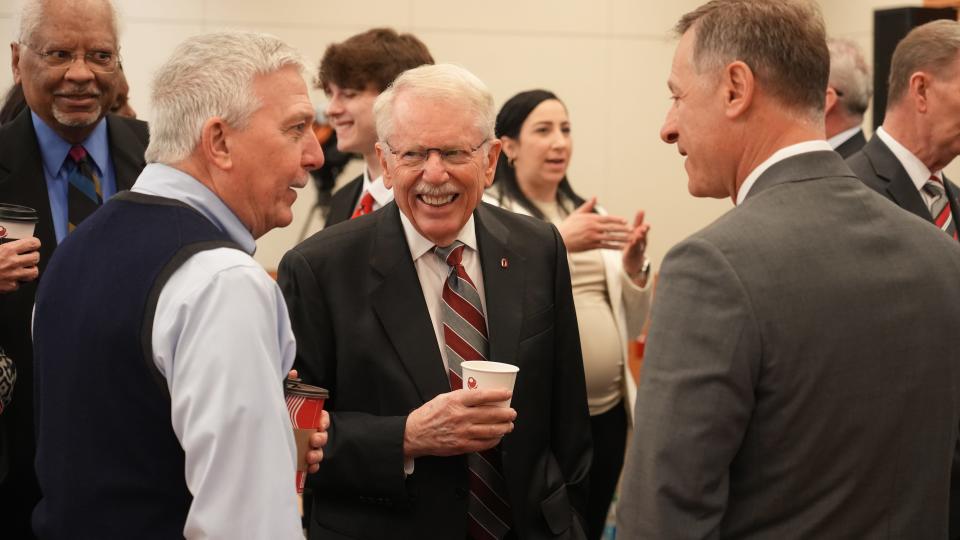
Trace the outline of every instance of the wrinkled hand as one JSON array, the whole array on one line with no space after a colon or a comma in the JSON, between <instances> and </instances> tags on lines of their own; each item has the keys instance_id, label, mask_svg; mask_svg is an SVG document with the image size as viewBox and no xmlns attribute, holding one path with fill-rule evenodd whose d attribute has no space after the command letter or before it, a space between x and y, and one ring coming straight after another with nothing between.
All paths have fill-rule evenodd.
<instances>
[{"instance_id":1,"label":"wrinkled hand","mask_svg":"<svg viewBox=\"0 0 960 540\"><path fill-rule=\"evenodd\" d=\"M21 282L29 282L38 278L38 264L40 260L39 250L40 242L37 238L31 237L0 244L0 293L12 292L18 289Z\"/></svg>"},{"instance_id":2,"label":"wrinkled hand","mask_svg":"<svg viewBox=\"0 0 960 540\"><path fill-rule=\"evenodd\" d=\"M645 212L641 210L635 216L633 226L628 235L622 254L622 259L624 270L629 274L634 274L640 271L644 261L647 244L648 233L650 228L649 224L644 223Z\"/></svg>"},{"instance_id":3,"label":"wrinkled hand","mask_svg":"<svg viewBox=\"0 0 960 540\"><path fill-rule=\"evenodd\" d=\"M322 448L326 445L328 438L327 430L330 425L330 419L328 411L322 411L320 426L318 432L311 435L309 441L310 449L306 455L306 461L309 473L316 473L319 469L319 464L323 458L323 452Z\"/></svg>"},{"instance_id":4,"label":"wrinkled hand","mask_svg":"<svg viewBox=\"0 0 960 540\"><path fill-rule=\"evenodd\" d=\"M411 458L427 455L440 456L451 456L486 450L496 445L505 434L513 430L516 413L514 409L495 406L494 403L510 399L512 391L496 389L492 390L458 390L441 394L410 413L407 418L404 435L404 457Z\"/></svg>"},{"instance_id":5,"label":"wrinkled hand","mask_svg":"<svg viewBox=\"0 0 960 540\"><path fill-rule=\"evenodd\" d=\"M569 252L579 252L598 248L611 249L621 249L625 247L630 230L625 219L617 216L604 216L593 212L596 202L595 196L574 210L560 225L559 229L565 245Z\"/></svg>"}]
</instances>

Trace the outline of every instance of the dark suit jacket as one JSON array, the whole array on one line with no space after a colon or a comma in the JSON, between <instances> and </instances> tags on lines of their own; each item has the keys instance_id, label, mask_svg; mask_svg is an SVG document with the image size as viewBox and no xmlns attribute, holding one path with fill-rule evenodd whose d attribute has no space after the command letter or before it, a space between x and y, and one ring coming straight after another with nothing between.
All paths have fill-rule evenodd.
<instances>
[{"instance_id":1,"label":"dark suit jacket","mask_svg":"<svg viewBox=\"0 0 960 540\"><path fill-rule=\"evenodd\" d=\"M362 192L363 182L363 175L362 172L359 176L352 180L341 188L332 196L329 209L324 226L325 228L350 219L354 212Z\"/></svg>"},{"instance_id":2,"label":"dark suit jacket","mask_svg":"<svg viewBox=\"0 0 960 540\"><path fill-rule=\"evenodd\" d=\"M663 263L653 309L637 403L633 444L629 451L618 510L624 539L946 538L952 460L960 426L960 333L956 329L960 314L960 246L928 223L899 209L864 186L833 151L803 154L780 161L762 174L742 204L670 250Z\"/></svg>"},{"instance_id":3,"label":"dark suit jacket","mask_svg":"<svg viewBox=\"0 0 960 540\"><path fill-rule=\"evenodd\" d=\"M406 414L449 388L434 330L404 234L397 205L393 202L379 211L318 233L286 254L279 267L279 281L286 298L299 345L295 366L306 381L330 389L331 426L322 469L309 480L315 494L309 537L329 539L379 539L464 538L466 529L467 468L465 456L417 458L413 475L404 477L402 448ZM486 298L491 359L520 366L512 403L518 414L514 429L500 445L514 523L520 539L580 538L591 447L581 352L564 245L555 227L484 204L474 211Z\"/></svg>"},{"instance_id":4,"label":"dark suit jacket","mask_svg":"<svg viewBox=\"0 0 960 540\"><path fill-rule=\"evenodd\" d=\"M895 155L879 137L874 136L861 151L847 159L847 164L860 179L869 187L888 198L902 208L932 223L934 219L913 182ZM960 188L944 176L944 184L954 219L960 216Z\"/></svg>"},{"instance_id":5,"label":"dark suit jacket","mask_svg":"<svg viewBox=\"0 0 960 540\"><path fill-rule=\"evenodd\" d=\"M859 151L866 143L866 139L862 129L855 134L855 135L838 146L835 150L841 157L846 158Z\"/></svg>"},{"instance_id":6,"label":"dark suit jacket","mask_svg":"<svg viewBox=\"0 0 960 540\"><path fill-rule=\"evenodd\" d=\"M40 497L33 471L34 442L33 431L33 416L32 345L30 333L30 320L38 281L24 284L15 292L0 295L0 343L17 364L18 376L12 403L0 418L0 461L8 457L10 470L7 480L0 481L0 507L10 511L9 503L31 508ZM24 110L13 122L0 127L0 202L23 205L37 209L39 219L35 234L41 242L39 271L41 276L57 245L40 152L29 110ZM144 153L148 139L147 124L141 121L108 115L107 122L111 157L113 161L118 191L130 188L144 166Z\"/></svg>"}]
</instances>

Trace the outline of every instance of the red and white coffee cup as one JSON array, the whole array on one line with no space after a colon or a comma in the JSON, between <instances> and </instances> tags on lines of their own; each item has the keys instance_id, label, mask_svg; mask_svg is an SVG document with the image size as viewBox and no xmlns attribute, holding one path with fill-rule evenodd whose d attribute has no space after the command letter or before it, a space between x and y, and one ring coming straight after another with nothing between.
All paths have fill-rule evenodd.
<instances>
[{"instance_id":1,"label":"red and white coffee cup","mask_svg":"<svg viewBox=\"0 0 960 540\"><path fill-rule=\"evenodd\" d=\"M287 407L293 428L298 452L297 463L296 484L297 493L302 493L305 483L307 467L305 456L309 448L309 439L311 435L319 430L325 400L329 398L329 393L326 389L306 384L298 380L287 379L284 383L284 393Z\"/></svg>"}]
</instances>

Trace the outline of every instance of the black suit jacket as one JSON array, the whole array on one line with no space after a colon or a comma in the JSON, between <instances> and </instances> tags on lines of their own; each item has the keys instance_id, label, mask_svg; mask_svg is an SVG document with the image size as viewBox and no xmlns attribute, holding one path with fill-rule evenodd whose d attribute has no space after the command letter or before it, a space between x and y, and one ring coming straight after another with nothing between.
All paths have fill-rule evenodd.
<instances>
[{"instance_id":1,"label":"black suit jacket","mask_svg":"<svg viewBox=\"0 0 960 540\"><path fill-rule=\"evenodd\" d=\"M0 346L4 347L17 365L18 377L11 405L0 417L0 461L9 460L9 474L5 480L0 480L0 507L7 513L16 504L16 521L30 518L21 514L24 508L31 509L39 498L33 467L34 446L33 425L33 378L30 321L38 281L23 284L16 292L0 294ZM29 110L24 110L13 122L0 127L0 202L28 206L37 210L39 217L35 235L41 242L39 271L40 278L57 245L40 151ZM144 153L148 139L147 124L141 121L115 116L107 116L108 135L118 191L130 189L144 166Z\"/></svg>"},{"instance_id":2,"label":"black suit jacket","mask_svg":"<svg viewBox=\"0 0 960 540\"><path fill-rule=\"evenodd\" d=\"M898 159L879 137L873 136L863 149L846 160L847 164L862 181L872 189L885 196L902 208L932 223L934 220L915 185ZM943 180L952 213L955 219L960 215L960 188L944 176Z\"/></svg>"},{"instance_id":3,"label":"black suit jacket","mask_svg":"<svg viewBox=\"0 0 960 540\"><path fill-rule=\"evenodd\" d=\"M325 228L350 219L356 207L362 192L363 182L363 175L362 173L338 190L331 198L329 210L324 225Z\"/></svg>"},{"instance_id":4,"label":"black suit jacket","mask_svg":"<svg viewBox=\"0 0 960 540\"><path fill-rule=\"evenodd\" d=\"M308 481L315 492L310 538L382 539L465 538L466 525L467 470L465 456L417 458L414 473L406 478L403 469L403 436L407 413L449 389L434 329L404 234L397 205L391 203L379 211L318 233L286 254L279 267L279 282L286 298L298 344L296 367L306 381L329 389L332 424L321 470ZM516 532L521 539L580 538L591 447L581 352L564 245L555 227L483 203L474 213L486 297L491 359L520 366L512 403L518 414L514 431L505 437L500 447Z\"/></svg>"},{"instance_id":5,"label":"black suit jacket","mask_svg":"<svg viewBox=\"0 0 960 540\"><path fill-rule=\"evenodd\" d=\"M834 150L844 158L847 158L862 149L866 143L866 139L862 129L855 134L855 135L838 146L838 147Z\"/></svg>"}]
</instances>

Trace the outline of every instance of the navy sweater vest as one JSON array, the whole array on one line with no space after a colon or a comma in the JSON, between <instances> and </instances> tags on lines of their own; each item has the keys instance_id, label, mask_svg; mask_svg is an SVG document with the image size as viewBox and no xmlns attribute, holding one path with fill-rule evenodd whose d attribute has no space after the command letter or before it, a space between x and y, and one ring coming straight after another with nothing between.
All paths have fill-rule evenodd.
<instances>
[{"instance_id":1,"label":"navy sweater vest","mask_svg":"<svg viewBox=\"0 0 960 540\"><path fill-rule=\"evenodd\" d=\"M166 383L153 362L151 335L158 294L171 274L190 256L202 250L236 245L200 213L177 201L128 192L112 198L63 241L51 259L38 290L34 324L35 397L37 446L36 470L43 497L33 514L33 528L41 538L119 538L156 539L182 538L184 522L192 499L184 479L184 453L171 427L170 401Z\"/></svg>"}]
</instances>

